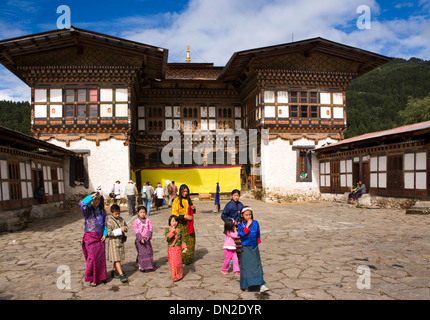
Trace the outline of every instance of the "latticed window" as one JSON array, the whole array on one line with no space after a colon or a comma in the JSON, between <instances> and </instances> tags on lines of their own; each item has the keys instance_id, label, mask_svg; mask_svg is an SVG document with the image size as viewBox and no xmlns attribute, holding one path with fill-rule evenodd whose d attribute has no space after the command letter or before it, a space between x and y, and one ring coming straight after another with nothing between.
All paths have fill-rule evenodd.
<instances>
[{"instance_id":1,"label":"latticed window","mask_svg":"<svg viewBox=\"0 0 430 320\"><path fill-rule=\"evenodd\" d=\"M298 106L296 105L292 105L294 106L290 106L290 116L293 118L297 118L298 116Z\"/></svg>"},{"instance_id":2,"label":"latticed window","mask_svg":"<svg viewBox=\"0 0 430 320\"><path fill-rule=\"evenodd\" d=\"M306 169L306 151L300 151L299 167L300 173L301 175L306 174L307 170Z\"/></svg>"},{"instance_id":3,"label":"latticed window","mask_svg":"<svg viewBox=\"0 0 430 320\"><path fill-rule=\"evenodd\" d=\"M10 191L10 198L11 200L20 199L22 198L21 183L20 178L20 172L19 163L17 162L10 162L9 164L8 162L9 177L10 183L9 181Z\"/></svg>"},{"instance_id":4,"label":"latticed window","mask_svg":"<svg viewBox=\"0 0 430 320\"><path fill-rule=\"evenodd\" d=\"M330 179L331 187L340 187L340 162L338 161L332 161L330 164L330 169L331 177Z\"/></svg>"},{"instance_id":5,"label":"latticed window","mask_svg":"<svg viewBox=\"0 0 430 320\"><path fill-rule=\"evenodd\" d=\"M309 149L309 148L304 147L302 148L298 147L297 149L296 147L297 155L297 177L296 181L299 182L312 182L312 164L311 153Z\"/></svg>"},{"instance_id":6,"label":"latticed window","mask_svg":"<svg viewBox=\"0 0 430 320\"><path fill-rule=\"evenodd\" d=\"M53 194L59 194L58 177L57 168L55 167L51 167L51 172L52 188Z\"/></svg>"}]
</instances>

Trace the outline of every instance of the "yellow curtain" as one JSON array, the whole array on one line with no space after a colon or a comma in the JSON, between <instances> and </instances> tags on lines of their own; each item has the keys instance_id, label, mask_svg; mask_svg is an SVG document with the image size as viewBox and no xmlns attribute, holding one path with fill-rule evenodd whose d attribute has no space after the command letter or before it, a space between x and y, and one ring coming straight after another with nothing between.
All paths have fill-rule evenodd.
<instances>
[{"instance_id":1,"label":"yellow curtain","mask_svg":"<svg viewBox=\"0 0 430 320\"><path fill-rule=\"evenodd\" d=\"M237 166L221 167L197 167L175 168L152 168L142 169L136 172L132 170L131 175L133 180L136 181L136 174L141 174L141 179L142 183L151 182L154 189L159 181L164 188L166 180L175 181L175 185L179 188L181 184L187 184L191 193L216 193L216 184L219 183L221 193L230 192L234 189L241 190L241 182L240 175L241 165Z\"/></svg>"}]
</instances>

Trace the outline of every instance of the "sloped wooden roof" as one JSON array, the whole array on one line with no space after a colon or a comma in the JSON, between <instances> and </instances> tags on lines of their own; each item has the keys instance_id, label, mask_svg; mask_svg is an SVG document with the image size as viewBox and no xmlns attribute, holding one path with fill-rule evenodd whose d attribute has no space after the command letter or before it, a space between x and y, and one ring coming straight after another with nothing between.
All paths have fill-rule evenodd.
<instances>
[{"instance_id":1,"label":"sloped wooden roof","mask_svg":"<svg viewBox=\"0 0 430 320\"><path fill-rule=\"evenodd\" d=\"M7 146L16 149L23 150L31 152L41 149L45 150L49 154L55 156L61 156L65 155L72 156L76 156L76 153L72 151L38 139L14 130L1 126L0 127L0 146Z\"/></svg>"},{"instance_id":2,"label":"sloped wooden roof","mask_svg":"<svg viewBox=\"0 0 430 320\"><path fill-rule=\"evenodd\" d=\"M140 67L145 68L149 79L163 79L165 75L168 54L168 50L99 33L73 27L66 29L62 29L29 35L0 41L0 62L13 73L25 82L17 62L23 57L41 54L74 47L78 50L84 47L88 47L95 48L106 51L106 55L112 52L119 55L133 57L140 56L143 62Z\"/></svg>"},{"instance_id":3,"label":"sloped wooden roof","mask_svg":"<svg viewBox=\"0 0 430 320\"><path fill-rule=\"evenodd\" d=\"M247 72L252 62L258 59L275 57L278 56L298 53L303 55L304 58L309 57L314 53L324 54L330 56L349 60L359 67L355 70L350 71L360 75L372 70L375 68L392 60L391 58L364 50L338 43L318 37L310 39L278 45L265 47L242 51L234 53L222 72L219 77L219 79L230 81L236 80L242 73Z\"/></svg>"},{"instance_id":4,"label":"sloped wooden roof","mask_svg":"<svg viewBox=\"0 0 430 320\"><path fill-rule=\"evenodd\" d=\"M398 139L403 140L407 137L413 137L421 135L428 135L430 132L430 121L422 122L408 125L386 130L376 132L368 133L343 140L336 143L331 144L314 149L314 151L319 152L331 152L346 147L350 148L362 146L375 143L380 144L384 141L392 139Z\"/></svg>"},{"instance_id":5,"label":"sloped wooden roof","mask_svg":"<svg viewBox=\"0 0 430 320\"><path fill-rule=\"evenodd\" d=\"M234 53L225 67L215 67L211 64L167 64L169 50L78 28L72 26L70 29L62 29L9 39L0 41L0 62L7 68L25 82L27 81L23 75L23 68L27 67L31 60L27 58L46 54L46 59L40 63L47 67L45 60L52 60L49 53L64 51L63 55L67 55L67 50L73 49L79 51L83 48L88 51L103 50L105 56L97 60L110 64L113 58L119 64L117 56L126 57L135 64L137 60L142 61L138 67L142 69L146 79L153 80L195 78L202 80L235 81L243 81L252 70L258 68L268 69L264 62L273 59L278 59L282 63L282 57L293 57L297 61L303 61L310 57L316 57L317 63L329 69L335 69L339 62L342 61L342 72L349 72L359 75L366 73L391 60L391 58L364 50L338 43L318 37L306 40L242 51ZM325 61L319 60L322 55L326 57ZM53 67L59 67L57 62ZM313 68L310 63L308 68ZM203 70L206 74L202 77ZM329 70L337 72L341 70ZM41 66L35 64L36 68Z\"/></svg>"}]
</instances>

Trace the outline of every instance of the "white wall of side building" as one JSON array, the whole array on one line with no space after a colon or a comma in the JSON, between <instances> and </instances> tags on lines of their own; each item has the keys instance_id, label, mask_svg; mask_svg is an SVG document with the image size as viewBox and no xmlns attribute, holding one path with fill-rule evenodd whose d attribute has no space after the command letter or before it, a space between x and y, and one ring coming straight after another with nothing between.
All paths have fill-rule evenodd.
<instances>
[{"instance_id":1,"label":"white wall of side building","mask_svg":"<svg viewBox=\"0 0 430 320\"><path fill-rule=\"evenodd\" d=\"M120 180L122 186L125 186L130 178L130 171L129 167L130 159L129 147L124 145L124 141L111 138L105 141L100 141L100 145L96 146L96 142L83 139L76 141L71 141L68 148L64 142L53 139L48 142L53 144L71 150L89 150L88 161L88 166L89 188L87 189L83 186L78 186L70 187L69 179L70 164L66 163L64 168L65 174L64 178L66 190L66 199L77 194L88 194L96 189L100 184L106 198L116 180Z\"/></svg>"},{"instance_id":2,"label":"white wall of side building","mask_svg":"<svg viewBox=\"0 0 430 320\"><path fill-rule=\"evenodd\" d=\"M293 142L293 145L289 145L291 141L279 138L267 141L267 146L262 140L261 149L261 165L262 185L266 195L266 199L283 197L298 200L310 200L320 198L319 183L319 162L314 152L311 153L311 170L312 178L310 182L297 181L297 167L298 165L297 152L293 147L319 147L328 142L333 143L337 141L329 138L321 140L316 146L314 140L302 138Z\"/></svg>"}]
</instances>

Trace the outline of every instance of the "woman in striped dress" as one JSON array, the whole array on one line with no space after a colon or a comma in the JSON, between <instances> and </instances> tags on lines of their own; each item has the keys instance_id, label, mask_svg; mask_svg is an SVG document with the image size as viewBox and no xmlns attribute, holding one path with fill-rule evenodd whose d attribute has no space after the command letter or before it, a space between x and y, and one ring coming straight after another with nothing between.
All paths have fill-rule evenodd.
<instances>
[{"instance_id":1,"label":"woman in striped dress","mask_svg":"<svg viewBox=\"0 0 430 320\"><path fill-rule=\"evenodd\" d=\"M191 263L194 259L195 245L195 232L193 226L194 219L193 215L195 211L195 207L192 202L189 194L189 190L188 185L182 184L179 189L178 197L173 201L172 206L172 215L177 216L179 221L178 226L182 233L184 237L188 252L182 254L182 259L183 263L187 265ZM189 211L189 208L193 210ZM192 211L192 215L190 214Z\"/></svg>"}]
</instances>

